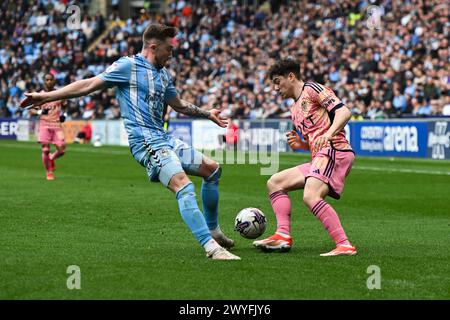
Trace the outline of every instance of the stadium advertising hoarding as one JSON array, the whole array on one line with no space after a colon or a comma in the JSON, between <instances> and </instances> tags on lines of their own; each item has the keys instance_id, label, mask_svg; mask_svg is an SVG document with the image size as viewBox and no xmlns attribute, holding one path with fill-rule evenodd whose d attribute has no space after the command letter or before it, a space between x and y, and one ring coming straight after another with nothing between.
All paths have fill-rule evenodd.
<instances>
[{"instance_id":1,"label":"stadium advertising hoarding","mask_svg":"<svg viewBox=\"0 0 450 320\"><path fill-rule=\"evenodd\" d=\"M428 122L428 130L427 153L427 157L429 158L441 160L446 159L450 159L450 120L442 120L440 121L436 121Z\"/></svg>"},{"instance_id":2,"label":"stadium advertising hoarding","mask_svg":"<svg viewBox=\"0 0 450 320\"><path fill-rule=\"evenodd\" d=\"M345 129L348 138L357 155L365 156L412 157L440 159L450 159L450 120L442 120L404 121L355 121L349 122ZM285 133L291 130L292 122L287 120L249 121L240 119L238 145L240 150L254 151L263 146L269 151L274 150L281 152L291 151L285 139ZM198 120L192 122L188 121L171 121L168 132L175 132L184 139L191 139L196 148L205 149L215 146L218 133L209 131L212 123L206 129L205 125L206 121ZM214 141L214 143L205 143L205 136L209 137L207 141ZM193 136L192 131L196 132Z\"/></svg>"},{"instance_id":3,"label":"stadium advertising hoarding","mask_svg":"<svg viewBox=\"0 0 450 320\"><path fill-rule=\"evenodd\" d=\"M94 141L98 141L99 142L103 145L107 144L107 140L108 141L112 142L113 145L119 145L119 141L114 141L114 139L108 139L107 123L109 122L102 120L92 121L92 136Z\"/></svg>"},{"instance_id":4,"label":"stadium advertising hoarding","mask_svg":"<svg viewBox=\"0 0 450 320\"><path fill-rule=\"evenodd\" d=\"M99 143L102 145L115 145L128 146L128 140L124 125L122 120L97 120L95 121L91 121L92 129L92 141Z\"/></svg>"},{"instance_id":5,"label":"stadium advertising hoarding","mask_svg":"<svg viewBox=\"0 0 450 320\"><path fill-rule=\"evenodd\" d=\"M92 121L80 120L76 120L74 121L68 121L64 122L62 126L66 143L72 143L75 141L78 134L86 124L91 123L92 123Z\"/></svg>"},{"instance_id":6,"label":"stadium advertising hoarding","mask_svg":"<svg viewBox=\"0 0 450 320\"><path fill-rule=\"evenodd\" d=\"M239 150L248 151L256 151L262 148L268 151L276 151L283 152L290 151L285 138L285 133L291 130L292 123L286 120L252 121L240 120L236 121L239 127L238 134L238 142ZM220 137L226 133L226 129L219 127L210 121L200 120L191 121L171 121L169 127L169 133L186 142L192 141L194 147L198 149L208 150L209 149L215 149L220 147Z\"/></svg>"},{"instance_id":7,"label":"stadium advertising hoarding","mask_svg":"<svg viewBox=\"0 0 450 320\"><path fill-rule=\"evenodd\" d=\"M349 123L350 135L350 142L357 155L368 156L415 157L419 157L423 158L427 156L427 144L428 122L399 122L401 121L389 122L385 121L375 122L370 121L368 122L355 122Z\"/></svg>"},{"instance_id":8,"label":"stadium advertising hoarding","mask_svg":"<svg viewBox=\"0 0 450 320\"><path fill-rule=\"evenodd\" d=\"M203 150L214 150L220 148L220 136L226 135L226 128L222 128L217 125L211 121L205 120L192 120L192 144L196 149Z\"/></svg>"},{"instance_id":9,"label":"stadium advertising hoarding","mask_svg":"<svg viewBox=\"0 0 450 320\"><path fill-rule=\"evenodd\" d=\"M189 145L192 145L192 122L190 121L175 121L169 123L168 132L173 136L183 141Z\"/></svg>"},{"instance_id":10,"label":"stadium advertising hoarding","mask_svg":"<svg viewBox=\"0 0 450 320\"><path fill-rule=\"evenodd\" d=\"M238 144L240 150L249 151L256 151L262 148L268 151L272 151L285 152L289 150L285 137L285 133L291 130L292 123L287 120L270 120L268 121L239 121L239 129Z\"/></svg>"},{"instance_id":11,"label":"stadium advertising hoarding","mask_svg":"<svg viewBox=\"0 0 450 320\"><path fill-rule=\"evenodd\" d=\"M357 155L366 156L411 157L428 158L440 160L450 159L450 120L444 119L412 121L352 121L346 127L346 134ZM262 148L268 151L286 152L290 150L284 134L292 129L292 124L290 120L277 120L257 121L239 120L238 146L239 150L256 151ZM219 127L210 121L202 120L172 120L169 125L169 133L200 150L211 150L220 148L220 135L225 134L226 129ZM91 136L95 139L97 134L101 143L107 145L117 145L128 146L127 136L122 120L99 120L91 122L93 131ZM0 119L0 139L16 139L20 141L36 141L38 122L34 120L18 119ZM66 142L71 143L86 121L66 121L63 126L66 136Z\"/></svg>"},{"instance_id":12,"label":"stadium advertising hoarding","mask_svg":"<svg viewBox=\"0 0 450 320\"><path fill-rule=\"evenodd\" d=\"M38 135L39 123L38 121L19 119L17 122L18 127L17 128L17 140L20 141L37 141L38 139Z\"/></svg>"},{"instance_id":13,"label":"stadium advertising hoarding","mask_svg":"<svg viewBox=\"0 0 450 320\"><path fill-rule=\"evenodd\" d=\"M0 139L16 139L17 137L18 126L17 121L16 119L12 119L0 118Z\"/></svg>"},{"instance_id":14,"label":"stadium advertising hoarding","mask_svg":"<svg viewBox=\"0 0 450 320\"><path fill-rule=\"evenodd\" d=\"M112 121L103 121L105 122L106 132L106 140L105 144L112 145L117 145L128 146L128 141L123 122L122 120L116 120ZM96 137L93 133L93 139L95 140Z\"/></svg>"}]
</instances>

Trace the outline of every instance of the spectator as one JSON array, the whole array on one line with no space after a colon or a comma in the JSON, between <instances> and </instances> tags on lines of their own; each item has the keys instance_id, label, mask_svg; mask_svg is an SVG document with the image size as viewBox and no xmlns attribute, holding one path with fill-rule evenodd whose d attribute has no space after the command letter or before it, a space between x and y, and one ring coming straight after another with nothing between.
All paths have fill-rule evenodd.
<instances>
[{"instance_id":1,"label":"spectator","mask_svg":"<svg viewBox=\"0 0 450 320\"><path fill-rule=\"evenodd\" d=\"M394 109L392 104L391 101L387 101L389 100L385 101L384 100L383 111L386 118L392 118L397 116L398 115L397 110Z\"/></svg>"},{"instance_id":2,"label":"spectator","mask_svg":"<svg viewBox=\"0 0 450 320\"><path fill-rule=\"evenodd\" d=\"M400 93L401 92L397 89L394 89L394 96L392 102L393 106L398 112L399 113L406 111L407 103L406 97Z\"/></svg>"},{"instance_id":3,"label":"spectator","mask_svg":"<svg viewBox=\"0 0 450 320\"><path fill-rule=\"evenodd\" d=\"M417 114L419 116L424 116L422 117L430 116L432 110L431 105L425 98L424 100L423 98L422 103L419 107Z\"/></svg>"},{"instance_id":4,"label":"spectator","mask_svg":"<svg viewBox=\"0 0 450 320\"><path fill-rule=\"evenodd\" d=\"M84 125L80 130L78 133L74 142L75 143L85 144L89 143L92 137L92 128L90 123L86 121Z\"/></svg>"},{"instance_id":5,"label":"spectator","mask_svg":"<svg viewBox=\"0 0 450 320\"><path fill-rule=\"evenodd\" d=\"M450 116L450 97L448 94L446 97L445 95L445 99L444 103L445 103L442 109L442 115L446 116Z\"/></svg>"},{"instance_id":6,"label":"spectator","mask_svg":"<svg viewBox=\"0 0 450 320\"><path fill-rule=\"evenodd\" d=\"M373 100L370 105L367 112L367 117L372 120L377 120L386 118L386 117L384 113L380 102L375 100Z\"/></svg>"}]
</instances>

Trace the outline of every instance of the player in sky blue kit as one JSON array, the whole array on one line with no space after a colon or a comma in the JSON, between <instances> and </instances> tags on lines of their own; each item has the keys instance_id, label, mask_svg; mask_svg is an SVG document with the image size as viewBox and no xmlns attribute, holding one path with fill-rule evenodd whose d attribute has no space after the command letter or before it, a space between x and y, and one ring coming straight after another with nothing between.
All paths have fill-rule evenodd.
<instances>
[{"instance_id":1,"label":"player in sky blue kit","mask_svg":"<svg viewBox=\"0 0 450 320\"><path fill-rule=\"evenodd\" d=\"M132 155L147 171L149 178L153 181L158 181L175 193L181 215L197 240L205 249L207 257L217 260L240 260L240 258L226 250L234 246L234 241L225 236L218 225L218 202L219 198L218 185L222 170L218 164L182 141L171 136L164 130L163 110L165 102L176 111L190 116L207 118L222 127L227 127L227 121L219 115L220 111L215 109L207 111L179 98L170 75L164 66L172 56L173 40L177 32L176 28L155 24L149 26L143 33L143 48L140 54L130 57L122 57L111 65L101 75L77 81L55 91L36 93L25 93L26 97L21 103L21 107L38 106L51 101L67 99L83 96L100 89L113 86L117 86L117 95ZM186 174L203 177L202 189L203 215L197 204L194 186Z\"/></svg>"}]
</instances>

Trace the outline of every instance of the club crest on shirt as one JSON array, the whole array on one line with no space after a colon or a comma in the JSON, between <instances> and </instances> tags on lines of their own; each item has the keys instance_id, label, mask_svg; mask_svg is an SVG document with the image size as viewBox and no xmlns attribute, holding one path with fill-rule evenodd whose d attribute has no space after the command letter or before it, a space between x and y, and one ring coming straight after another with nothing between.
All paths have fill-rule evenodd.
<instances>
[{"instance_id":1,"label":"club crest on shirt","mask_svg":"<svg viewBox=\"0 0 450 320\"><path fill-rule=\"evenodd\" d=\"M301 102L301 109L304 111L306 111L308 106L307 101L306 102L305 100Z\"/></svg>"},{"instance_id":2,"label":"club crest on shirt","mask_svg":"<svg viewBox=\"0 0 450 320\"><path fill-rule=\"evenodd\" d=\"M168 157L169 153L167 149L163 148L162 150L161 148L160 155L165 158L166 157Z\"/></svg>"},{"instance_id":3,"label":"club crest on shirt","mask_svg":"<svg viewBox=\"0 0 450 320\"><path fill-rule=\"evenodd\" d=\"M167 87L168 83L168 79L164 76L161 76L161 83L163 88Z\"/></svg>"}]
</instances>

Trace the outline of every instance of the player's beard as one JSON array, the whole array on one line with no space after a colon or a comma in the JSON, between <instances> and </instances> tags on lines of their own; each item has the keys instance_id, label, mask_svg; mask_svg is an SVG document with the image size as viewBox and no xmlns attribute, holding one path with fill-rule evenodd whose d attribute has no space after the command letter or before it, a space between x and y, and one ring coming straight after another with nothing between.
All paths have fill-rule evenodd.
<instances>
[{"instance_id":1,"label":"player's beard","mask_svg":"<svg viewBox=\"0 0 450 320\"><path fill-rule=\"evenodd\" d=\"M164 58L160 59L157 59L156 62L156 67L159 69L161 69L165 67L170 59L170 56L169 58L163 59Z\"/></svg>"}]
</instances>

